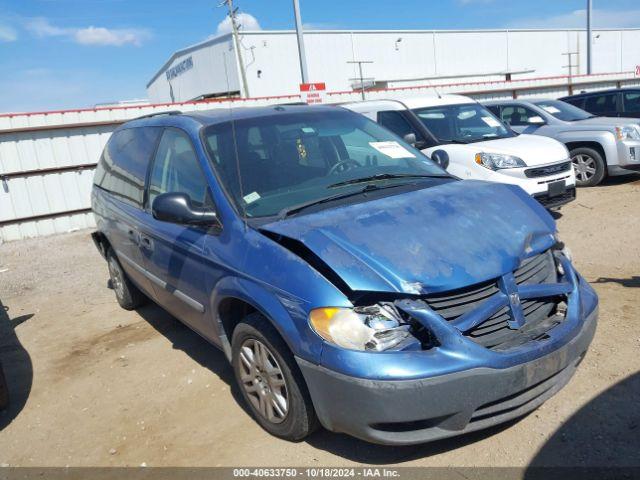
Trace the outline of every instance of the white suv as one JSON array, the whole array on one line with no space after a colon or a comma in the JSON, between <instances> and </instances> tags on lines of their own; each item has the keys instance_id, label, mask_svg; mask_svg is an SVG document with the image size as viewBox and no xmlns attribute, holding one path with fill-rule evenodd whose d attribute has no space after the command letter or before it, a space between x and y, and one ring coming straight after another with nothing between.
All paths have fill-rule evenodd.
<instances>
[{"instance_id":1,"label":"white suv","mask_svg":"<svg viewBox=\"0 0 640 480\"><path fill-rule=\"evenodd\" d=\"M440 164L450 173L462 179L477 179L518 185L548 208L558 207L575 199L576 193L575 187L576 181L568 151L562 143L550 138L516 133L483 106L470 98L457 95L438 96L407 99L402 101L390 100L368 101L345 104L341 106L371 118L418 148Z\"/></svg>"}]
</instances>

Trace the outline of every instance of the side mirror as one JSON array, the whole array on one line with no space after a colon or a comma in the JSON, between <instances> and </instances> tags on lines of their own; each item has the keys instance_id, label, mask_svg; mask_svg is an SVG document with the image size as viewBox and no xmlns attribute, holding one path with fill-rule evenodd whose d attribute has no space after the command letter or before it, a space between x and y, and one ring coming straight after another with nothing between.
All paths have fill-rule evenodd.
<instances>
[{"instance_id":1,"label":"side mirror","mask_svg":"<svg viewBox=\"0 0 640 480\"><path fill-rule=\"evenodd\" d=\"M213 209L196 208L192 205L190 197L186 194L182 193L164 193L155 198L152 205L152 216L158 220L176 224L214 226L220 227L221 225L216 213Z\"/></svg>"},{"instance_id":2,"label":"side mirror","mask_svg":"<svg viewBox=\"0 0 640 480\"><path fill-rule=\"evenodd\" d=\"M545 122L543 118L539 116L533 116L528 119L528 123L534 125L540 125L545 124Z\"/></svg>"},{"instance_id":3,"label":"side mirror","mask_svg":"<svg viewBox=\"0 0 640 480\"><path fill-rule=\"evenodd\" d=\"M447 152L443 150L435 150L431 155L431 159L437 163L444 169L446 170L449 165L449 156Z\"/></svg>"},{"instance_id":4,"label":"side mirror","mask_svg":"<svg viewBox=\"0 0 640 480\"><path fill-rule=\"evenodd\" d=\"M404 134L403 140L407 143L413 146L415 146L417 142L417 138L415 134L416 133L409 133L405 135Z\"/></svg>"}]
</instances>

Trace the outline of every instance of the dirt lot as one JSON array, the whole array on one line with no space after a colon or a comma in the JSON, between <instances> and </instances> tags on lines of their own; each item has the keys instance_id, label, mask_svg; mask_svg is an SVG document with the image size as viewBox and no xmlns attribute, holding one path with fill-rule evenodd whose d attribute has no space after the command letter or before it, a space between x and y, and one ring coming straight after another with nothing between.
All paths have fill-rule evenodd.
<instances>
[{"instance_id":1,"label":"dirt lot","mask_svg":"<svg viewBox=\"0 0 640 480\"><path fill-rule=\"evenodd\" d=\"M600 324L592 347L571 383L542 407L521 420L488 431L416 447L390 448L373 445L322 430L304 442L293 444L275 438L262 431L241 406L232 384L232 372L222 354L154 305L135 312L121 311L107 286L107 269L85 232L0 245L0 355L10 386L11 408L0 416L0 465L23 466L195 465L202 466L313 466L364 463L424 466L640 465L640 228L640 177L611 181L600 187L580 191L578 200L563 210L558 222L561 235L573 251L575 264L600 293Z\"/></svg>"}]
</instances>

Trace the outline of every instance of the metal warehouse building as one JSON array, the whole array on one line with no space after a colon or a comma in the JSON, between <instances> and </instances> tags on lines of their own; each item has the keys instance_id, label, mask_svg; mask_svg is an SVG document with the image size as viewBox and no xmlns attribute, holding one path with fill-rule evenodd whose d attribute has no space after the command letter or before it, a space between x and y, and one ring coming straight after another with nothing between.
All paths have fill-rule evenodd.
<instances>
[{"instance_id":1,"label":"metal warehouse building","mask_svg":"<svg viewBox=\"0 0 640 480\"><path fill-rule=\"evenodd\" d=\"M480 80L514 78L520 79L559 75L586 74L586 34L584 30L556 30L398 31L305 31L304 36L310 82L325 82L329 91L348 91L360 86L358 67L353 61L371 61L363 66L364 85L379 88L425 85L436 80ZM151 102L176 102L236 94L245 97L261 97L296 94L301 80L295 31L247 31L241 33L242 56L247 78L247 91L243 91L239 59L230 33L175 52L146 85ZM593 73L633 71L640 62L640 29L593 30Z\"/></svg>"}]
</instances>

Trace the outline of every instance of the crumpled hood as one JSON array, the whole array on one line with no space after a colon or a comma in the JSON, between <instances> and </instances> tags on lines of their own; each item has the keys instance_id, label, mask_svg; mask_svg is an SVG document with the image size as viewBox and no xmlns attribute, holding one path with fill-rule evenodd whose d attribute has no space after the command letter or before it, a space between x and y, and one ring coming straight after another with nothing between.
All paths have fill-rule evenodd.
<instances>
[{"instance_id":1,"label":"crumpled hood","mask_svg":"<svg viewBox=\"0 0 640 480\"><path fill-rule=\"evenodd\" d=\"M517 268L520 259L549 248L554 242L555 223L549 214L520 188L512 185L472 181L456 181L433 187L371 201L299 216L265 225L261 229L300 241L317 256L347 284L352 291L372 291L423 294L454 289L491 279Z\"/></svg>"}]
</instances>

